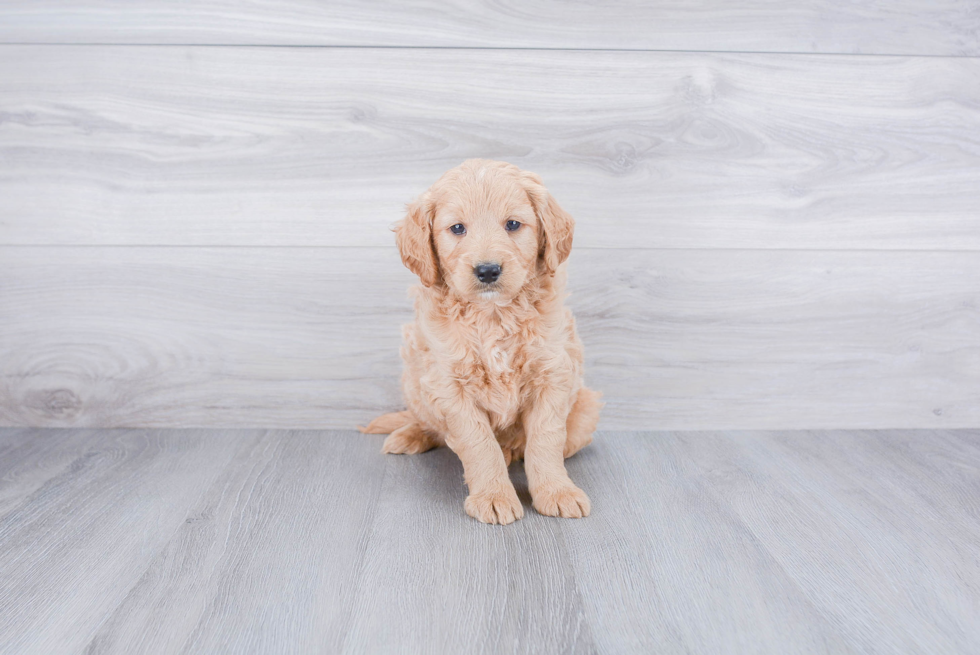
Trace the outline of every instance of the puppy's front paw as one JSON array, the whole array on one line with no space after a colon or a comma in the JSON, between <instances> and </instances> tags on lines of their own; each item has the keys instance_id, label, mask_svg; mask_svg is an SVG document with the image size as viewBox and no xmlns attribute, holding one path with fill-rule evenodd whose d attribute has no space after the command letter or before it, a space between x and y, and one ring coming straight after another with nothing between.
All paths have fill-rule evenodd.
<instances>
[{"instance_id":1,"label":"puppy's front paw","mask_svg":"<svg viewBox=\"0 0 980 655\"><path fill-rule=\"evenodd\" d=\"M523 508L512 486L501 490L492 492L484 492L467 496L464 503L464 509L468 515L484 523L507 525L523 517Z\"/></svg>"},{"instance_id":2,"label":"puppy's front paw","mask_svg":"<svg viewBox=\"0 0 980 655\"><path fill-rule=\"evenodd\" d=\"M546 515L567 518L581 518L589 515L591 507L590 501L586 493L570 482L562 484L550 485L532 491L532 505L540 513Z\"/></svg>"}]
</instances>

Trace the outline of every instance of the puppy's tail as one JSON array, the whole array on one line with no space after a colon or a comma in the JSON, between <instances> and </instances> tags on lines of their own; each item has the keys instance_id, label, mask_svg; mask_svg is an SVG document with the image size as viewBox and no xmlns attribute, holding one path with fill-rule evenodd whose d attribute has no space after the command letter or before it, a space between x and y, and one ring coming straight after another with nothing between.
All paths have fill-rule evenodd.
<instances>
[{"instance_id":1,"label":"puppy's tail","mask_svg":"<svg viewBox=\"0 0 980 655\"><path fill-rule=\"evenodd\" d=\"M366 427L358 426L360 432L366 434L388 434L406 425L415 421L414 416L408 411L401 411L399 412L387 413L376 418L372 421Z\"/></svg>"}]
</instances>

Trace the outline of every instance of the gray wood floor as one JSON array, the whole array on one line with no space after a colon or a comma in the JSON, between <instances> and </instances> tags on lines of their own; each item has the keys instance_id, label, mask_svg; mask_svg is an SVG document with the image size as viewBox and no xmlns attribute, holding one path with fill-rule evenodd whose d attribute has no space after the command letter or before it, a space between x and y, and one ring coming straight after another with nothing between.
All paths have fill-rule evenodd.
<instances>
[{"instance_id":1,"label":"gray wood floor","mask_svg":"<svg viewBox=\"0 0 980 655\"><path fill-rule=\"evenodd\" d=\"M0 653L434 652L769 653L977 653L980 640L980 431L606 432L569 464L570 474L593 498L593 515L583 520L557 520L530 513L511 527L481 525L464 515L461 466L445 448L415 457L381 456L380 439L345 431L3 429L0 437ZM529 503L521 467L511 469L524 503Z\"/></svg>"}]
</instances>

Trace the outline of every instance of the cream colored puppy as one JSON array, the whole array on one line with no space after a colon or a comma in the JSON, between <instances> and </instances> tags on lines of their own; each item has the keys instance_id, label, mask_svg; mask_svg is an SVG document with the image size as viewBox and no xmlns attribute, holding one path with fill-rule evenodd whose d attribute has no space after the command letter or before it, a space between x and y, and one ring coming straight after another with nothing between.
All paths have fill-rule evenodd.
<instances>
[{"instance_id":1,"label":"cream colored puppy","mask_svg":"<svg viewBox=\"0 0 980 655\"><path fill-rule=\"evenodd\" d=\"M379 416L362 432L390 434L382 446L385 453L418 453L446 444L460 457L469 494L463 506L469 515L483 522L507 524L523 516L523 509L506 470L512 460L523 458L534 509L545 515L577 518L589 515L590 498L569 479L563 461L591 442L601 407L598 394L582 385L583 350L571 311L564 306L565 263L572 245L574 221L555 201L538 176L501 161L469 160L445 174L408 209L407 216L394 228L403 263L420 278L422 285L414 288L416 321L404 327L402 388L408 410Z\"/></svg>"}]
</instances>

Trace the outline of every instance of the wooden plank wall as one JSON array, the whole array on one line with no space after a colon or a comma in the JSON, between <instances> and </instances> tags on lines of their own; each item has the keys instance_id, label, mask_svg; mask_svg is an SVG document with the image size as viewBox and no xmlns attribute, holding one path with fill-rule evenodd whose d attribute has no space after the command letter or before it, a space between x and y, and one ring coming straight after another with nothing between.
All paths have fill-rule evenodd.
<instances>
[{"instance_id":1,"label":"wooden plank wall","mask_svg":"<svg viewBox=\"0 0 980 655\"><path fill-rule=\"evenodd\" d=\"M56 5L28 0L5 0L0 11L0 43L192 44L387 47L453 47L664 50L686 51L977 56L980 52L980 17L974 0L862 0L843 2L836 0L673 0L669 2L642 2L638 0L566 2L555 0L448 1L440 3L386 0L261 0L245 3L234 0L199 0L191 3L172 0L59 0Z\"/></svg>"},{"instance_id":2,"label":"wooden plank wall","mask_svg":"<svg viewBox=\"0 0 980 655\"><path fill-rule=\"evenodd\" d=\"M15 1L0 4L0 424L39 426L186 426L349 427L399 403L398 325L411 317L405 290L413 278L401 268L388 226L442 171L471 156L504 159L539 173L579 223L570 274L572 298L587 351L587 379L609 400L601 427L633 429L972 427L980 424L980 16L971 2L779 2L654 4L458 3L437 11L425 3L120 2L83 0L50 5Z\"/></svg>"}]
</instances>

